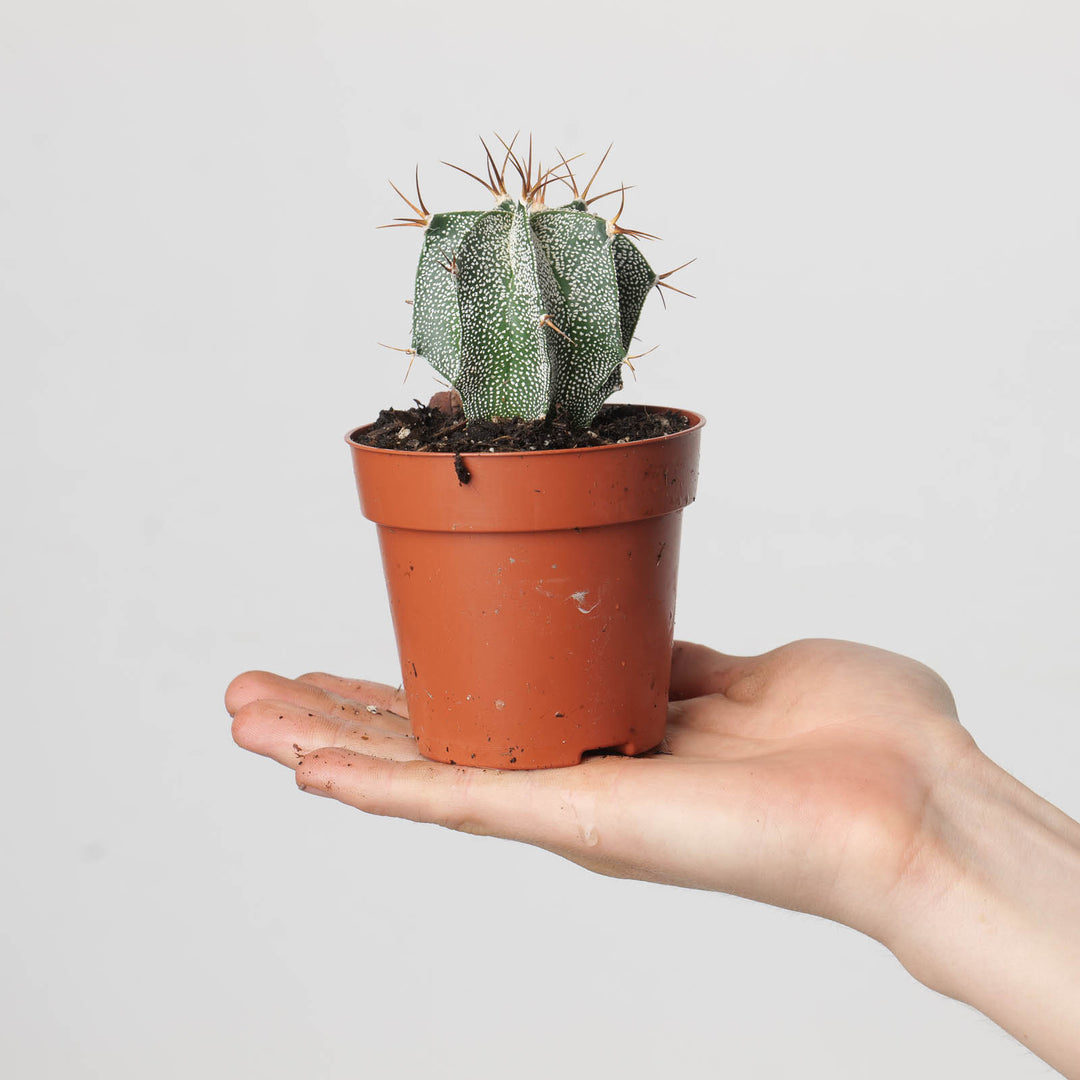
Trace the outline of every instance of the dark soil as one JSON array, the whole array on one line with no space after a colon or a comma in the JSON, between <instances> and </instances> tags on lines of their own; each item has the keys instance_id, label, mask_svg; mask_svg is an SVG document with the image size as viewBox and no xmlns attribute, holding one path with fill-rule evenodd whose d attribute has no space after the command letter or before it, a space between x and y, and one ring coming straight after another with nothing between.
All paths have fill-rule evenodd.
<instances>
[{"instance_id":1,"label":"dark soil","mask_svg":"<svg viewBox=\"0 0 1080 1080\"><path fill-rule=\"evenodd\" d=\"M450 453L511 452L583 448L644 440L685 430L690 423L684 416L639 405L621 404L603 406L591 426L585 430L575 430L558 417L529 421L515 419L466 421L459 410L450 411L418 403L409 410L383 409L374 424L351 433L354 441L377 448Z\"/></svg>"}]
</instances>

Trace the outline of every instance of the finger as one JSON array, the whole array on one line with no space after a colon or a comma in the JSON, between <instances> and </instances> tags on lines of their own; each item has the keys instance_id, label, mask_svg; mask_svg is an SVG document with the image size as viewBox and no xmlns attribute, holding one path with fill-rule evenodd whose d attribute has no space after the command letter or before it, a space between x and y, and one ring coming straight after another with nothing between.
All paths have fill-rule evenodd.
<instances>
[{"instance_id":1,"label":"finger","mask_svg":"<svg viewBox=\"0 0 1080 1080\"><path fill-rule=\"evenodd\" d=\"M270 757L282 764L295 768L304 755L317 748L334 746L352 749L379 757L403 761L416 760L419 756L414 738L379 726L379 721L388 714L365 714L372 723L367 725L333 713L314 712L295 703L262 698L247 703L237 710L232 727L233 739L244 749Z\"/></svg>"},{"instance_id":2,"label":"finger","mask_svg":"<svg viewBox=\"0 0 1080 1080\"><path fill-rule=\"evenodd\" d=\"M319 749L305 756L297 769L296 782L302 789L325 795L369 813L437 824L457 831L523 841L571 856L597 847L603 825L598 822L600 807L613 801L603 797L619 767L650 765L646 759L601 758L568 768L522 771L507 771L447 765L422 759L408 761L376 760L366 754L331 748Z\"/></svg>"},{"instance_id":3,"label":"finger","mask_svg":"<svg viewBox=\"0 0 1080 1080\"><path fill-rule=\"evenodd\" d=\"M699 644L681 641L676 641L673 646L670 700L678 701L714 693L727 693L732 686L750 676L757 666L758 658L728 655Z\"/></svg>"},{"instance_id":4,"label":"finger","mask_svg":"<svg viewBox=\"0 0 1080 1080\"><path fill-rule=\"evenodd\" d=\"M350 701L364 705L372 704L384 709L388 709L402 717L408 717L406 697L403 689L376 682L347 678L319 672L311 672L298 677L297 681L315 686L335 695L341 700Z\"/></svg>"},{"instance_id":5,"label":"finger","mask_svg":"<svg viewBox=\"0 0 1080 1080\"><path fill-rule=\"evenodd\" d=\"M280 677L265 671L253 670L242 673L232 680L225 691L225 704L228 713L234 716L243 705L258 698L272 696L271 689L277 687Z\"/></svg>"},{"instance_id":6,"label":"finger","mask_svg":"<svg viewBox=\"0 0 1080 1080\"><path fill-rule=\"evenodd\" d=\"M251 671L238 676L230 685L226 692L226 706L231 715L235 716L239 709L252 702L264 699L287 703L314 712L333 713L364 724L369 723L373 709L381 714L380 725L403 734L410 734L408 720L391 710L397 701L390 689L379 684L353 681L352 686L371 688L374 701L364 701L360 699L346 699L307 681L289 679L269 672Z\"/></svg>"}]
</instances>

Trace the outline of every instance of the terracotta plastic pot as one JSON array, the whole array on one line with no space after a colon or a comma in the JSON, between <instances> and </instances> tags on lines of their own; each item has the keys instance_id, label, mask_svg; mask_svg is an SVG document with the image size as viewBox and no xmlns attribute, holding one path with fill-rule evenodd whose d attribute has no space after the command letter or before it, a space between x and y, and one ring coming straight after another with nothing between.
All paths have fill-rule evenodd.
<instances>
[{"instance_id":1,"label":"terracotta plastic pot","mask_svg":"<svg viewBox=\"0 0 1080 1080\"><path fill-rule=\"evenodd\" d=\"M453 455L376 449L349 441L363 514L376 522L412 728L424 757L455 764L517 769L572 765L591 749L634 754L654 748L663 738L669 684L682 508L694 500L702 416L682 410L661 410L686 415L692 424L686 431L637 442L577 450L465 454L461 458L472 479L462 484Z\"/></svg>"}]
</instances>

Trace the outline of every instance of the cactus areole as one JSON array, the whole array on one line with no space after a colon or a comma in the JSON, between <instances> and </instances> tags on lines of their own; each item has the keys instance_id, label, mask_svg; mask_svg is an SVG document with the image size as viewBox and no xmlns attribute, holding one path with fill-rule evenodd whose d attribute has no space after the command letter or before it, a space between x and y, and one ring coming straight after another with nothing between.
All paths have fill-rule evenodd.
<instances>
[{"instance_id":1,"label":"cactus areole","mask_svg":"<svg viewBox=\"0 0 1080 1080\"><path fill-rule=\"evenodd\" d=\"M475 176L497 200L493 209L429 214L417 189L418 207L406 199L418 217L398 221L425 228L415 283L411 352L425 360L460 393L466 420L505 418L540 419L558 414L576 428L587 428L606 399L622 387L621 372L648 290L663 281L629 237L649 235L618 226L618 212L611 221L589 211L588 187L580 195L566 158L555 169L533 173L530 146L528 163L520 162L509 144L501 170L488 151L488 181ZM548 208L543 197L555 180L568 184L575 198L564 205ZM508 161L523 179L520 198L507 195L505 180ZM623 186L604 195L626 194Z\"/></svg>"}]
</instances>

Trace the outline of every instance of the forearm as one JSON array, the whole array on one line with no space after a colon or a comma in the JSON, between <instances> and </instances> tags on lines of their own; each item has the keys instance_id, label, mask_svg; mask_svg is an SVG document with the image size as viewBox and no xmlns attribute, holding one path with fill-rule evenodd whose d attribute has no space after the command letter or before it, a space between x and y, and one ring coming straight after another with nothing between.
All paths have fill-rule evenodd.
<instances>
[{"instance_id":1,"label":"forearm","mask_svg":"<svg viewBox=\"0 0 1080 1080\"><path fill-rule=\"evenodd\" d=\"M1080 825L1018 782L975 750L940 783L927 813L927 835L932 838L913 863L886 943L913 975L930 987L976 1007L1070 1079L1080 1080Z\"/></svg>"}]
</instances>

